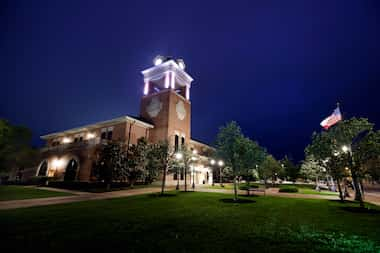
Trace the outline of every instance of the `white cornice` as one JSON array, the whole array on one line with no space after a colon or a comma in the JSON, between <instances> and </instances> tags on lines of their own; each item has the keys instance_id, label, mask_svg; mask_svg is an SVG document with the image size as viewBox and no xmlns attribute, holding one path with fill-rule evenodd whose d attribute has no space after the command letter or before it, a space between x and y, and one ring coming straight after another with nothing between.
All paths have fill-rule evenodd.
<instances>
[{"instance_id":1,"label":"white cornice","mask_svg":"<svg viewBox=\"0 0 380 253\"><path fill-rule=\"evenodd\" d=\"M169 60L159 65L155 66L152 67L142 71L143 77L144 75L144 80L149 80L161 78L163 74L169 71L175 72L175 75L179 82L184 84L190 86L193 79L192 77L179 67L177 63L173 60Z\"/></svg>"},{"instance_id":2,"label":"white cornice","mask_svg":"<svg viewBox=\"0 0 380 253\"><path fill-rule=\"evenodd\" d=\"M74 134L80 132L88 131L99 128L109 126L115 124L126 122L134 123L134 124L147 128L154 128L154 125L150 124L134 118L127 116L123 116L121 117L105 121L103 121L88 125L80 127L74 128L59 132L57 132L41 136L39 137L42 139L46 139L64 136L70 134Z\"/></svg>"}]
</instances>

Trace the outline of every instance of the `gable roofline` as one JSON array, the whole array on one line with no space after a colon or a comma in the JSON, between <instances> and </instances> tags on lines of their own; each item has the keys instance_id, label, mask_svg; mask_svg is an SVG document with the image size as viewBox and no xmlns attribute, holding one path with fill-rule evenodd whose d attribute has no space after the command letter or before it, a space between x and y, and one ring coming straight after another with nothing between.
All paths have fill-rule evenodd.
<instances>
[{"instance_id":1,"label":"gable roofline","mask_svg":"<svg viewBox=\"0 0 380 253\"><path fill-rule=\"evenodd\" d=\"M68 134L72 134L80 132L92 130L98 128L120 123L127 122L133 122L137 125L141 126L145 128L154 128L154 125L151 124L136 118L127 115L121 117L115 118L110 120L102 121L75 128L70 129L58 132L56 132L40 136L40 138L45 140L51 138L57 137L61 137Z\"/></svg>"}]
</instances>

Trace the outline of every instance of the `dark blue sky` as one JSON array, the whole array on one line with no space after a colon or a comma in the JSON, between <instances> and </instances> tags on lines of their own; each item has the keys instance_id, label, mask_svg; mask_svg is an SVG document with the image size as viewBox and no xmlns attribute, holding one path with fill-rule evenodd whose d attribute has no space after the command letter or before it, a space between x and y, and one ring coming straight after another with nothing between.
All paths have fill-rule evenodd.
<instances>
[{"instance_id":1,"label":"dark blue sky","mask_svg":"<svg viewBox=\"0 0 380 253\"><path fill-rule=\"evenodd\" d=\"M70 128L127 114L134 115L139 114L139 101L142 94L143 82L140 71L150 66L153 58L158 54L184 58L188 71L195 79L191 92L192 108L192 137L209 143L214 140L219 126L230 120L236 120L241 126L245 134L257 140L278 158L290 153L296 159L303 159L303 150L309 141L312 132L320 129L319 122L332 112L338 100L345 117L358 116L367 117L379 127L380 57L379 1L332 1L283 1L204 1L96 1L45 1L1 1L0 78L0 116L14 123L28 126L34 131L34 144L40 144L39 135Z\"/></svg>"}]
</instances>

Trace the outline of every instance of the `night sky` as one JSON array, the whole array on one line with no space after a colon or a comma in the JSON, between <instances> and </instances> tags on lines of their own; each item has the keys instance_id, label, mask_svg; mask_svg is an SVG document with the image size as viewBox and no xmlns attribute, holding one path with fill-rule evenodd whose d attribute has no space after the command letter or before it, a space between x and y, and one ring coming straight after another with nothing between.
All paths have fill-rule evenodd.
<instances>
[{"instance_id":1,"label":"night sky","mask_svg":"<svg viewBox=\"0 0 380 253\"><path fill-rule=\"evenodd\" d=\"M360 116L367 117L380 128L380 118L378 114L380 106L380 31L379 27L380 1L332 1L283 1L204 1L96 1L51 1L1 1L0 44L0 117L32 128L34 145L41 145L40 135L71 128L124 115L138 115L143 86L141 71L152 66L152 59L159 54L185 59L187 72L195 79L191 90L192 112L192 137L208 143L213 143L219 126L231 120L237 121L246 135L256 140L278 158L286 154L291 155L295 160L303 159L303 151L313 131L320 131L319 123L325 117L330 115L339 100L344 117Z\"/></svg>"}]
</instances>

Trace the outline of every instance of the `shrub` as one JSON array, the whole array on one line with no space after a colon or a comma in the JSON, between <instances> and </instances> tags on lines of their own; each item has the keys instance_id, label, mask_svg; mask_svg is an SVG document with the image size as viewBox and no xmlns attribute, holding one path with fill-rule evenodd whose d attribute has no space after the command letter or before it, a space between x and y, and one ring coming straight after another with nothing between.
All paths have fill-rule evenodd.
<instances>
[{"instance_id":1,"label":"shrub","mask_svg":"<svg viewBox=\"0 0 380 253\"><path fill-rule=\"evenodd\" d=\"M45 176L34 176L32 177L25 182L25 184L30 185L46 185L46 183L49 179L49 177Z\"/></svg>"},{"instance_id":2,"label":"shrub","mask_svg":"<svg viewBox=\"0 0 380 253\"><path fill-rule=\"evenodd\" d=\"M259 185L258 184L254 184L246 185L248 184L244 184L240 186L239 185L239 190L247 190L251 188L259 188Z\"/></svg>"},{"instance_id":3,"label":"shrub","mask_svg":"<svg viewBox=\"0 0 380 253\"><path fill-rule=\"evenodd\" d=\"M293 193L298 192L298 188L295 186L280 186L279 192Z\"/></svg>"}]
</instances>

